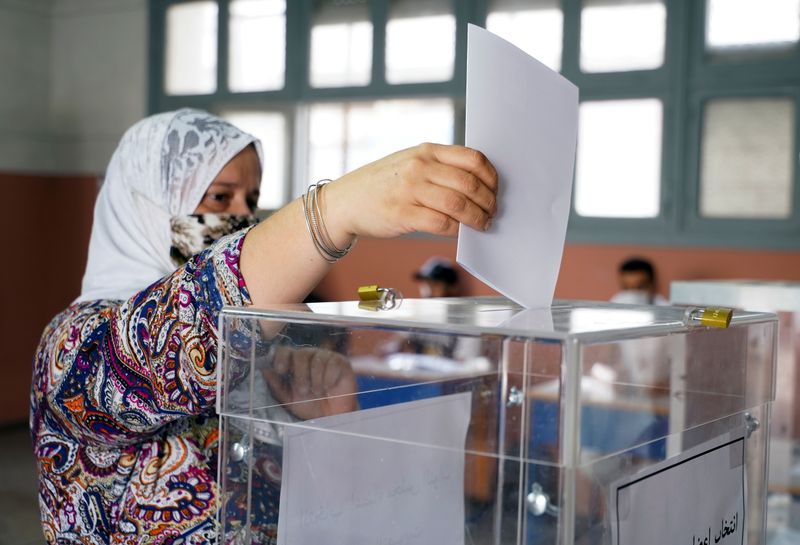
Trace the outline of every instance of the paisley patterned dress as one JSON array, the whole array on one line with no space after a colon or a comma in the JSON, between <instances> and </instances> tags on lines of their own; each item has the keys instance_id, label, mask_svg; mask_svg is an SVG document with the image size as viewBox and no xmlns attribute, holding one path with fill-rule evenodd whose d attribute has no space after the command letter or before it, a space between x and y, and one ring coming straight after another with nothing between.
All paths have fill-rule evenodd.
<instances>
[{"instance_id":1,"label":"paisley patterned dress","mask_svg":"<svg viewBox=\"0 0 800 545\"><path fill-rule=\"evenodd\" d=\"M218 506L217 485L218 420L215 416L217 319L223 305L249 305L249 297L238 266L244 231L223 238L171 274L124 301L89 301L74 304L53 319L44 332L36 355L33 381L31 427L39 473L39 498L45 536L48 544L190 544L217 543L216 515ZM278 495L263 497L265 532L274 536ZM238 498L224 499L235 504Z\"/></svg>"}]
</instances>

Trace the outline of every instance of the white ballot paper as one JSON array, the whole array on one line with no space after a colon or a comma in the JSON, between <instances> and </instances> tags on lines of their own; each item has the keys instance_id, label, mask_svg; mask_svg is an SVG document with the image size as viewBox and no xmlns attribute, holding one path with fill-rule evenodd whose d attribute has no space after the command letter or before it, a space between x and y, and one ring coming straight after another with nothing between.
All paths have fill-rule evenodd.
<instances>
[{"instance_id":1,"label":"white ballot paper","mask_svg":"<svg viewBox=\"0 0 800 545\"><path fill-rule=\"evenodd\" d=\"M471 393L460 393L317 419L309 424L323 429L313 429L287 426L285 431L277 545L337 543L359 545L437 543L464 544L464 448L471 411Z\"/></svg>"},{"instance_id":2,"label":"white ballot paper","mask_svg":"<svg viewBox=\"0 0 800 545\"><path fill-rule=\"evenodd\" d=\"M484 234L462 225L459 232L457 260L464 268L490 286L525 307L547 307L551 305L561 260L570 206L578 123L578 89L566 79L511 44L483 29L470 25L468 31L466 102L466 145L484 153L497 169L499 178L498 213L490 230Z\"/></svg>"},{"instance_id":3,"label":"white ballot paper","mask_svg":"<svg viewBox=\"0 0 800 545\"><path fill-rule=\"evenodd\" d=\"M522 329L528 331L533 331L550 332L554 331L552 312L550 308L530 308L521 310L508 319L501 323L499 327L514 329Z\"/></svg>"},{"instance_id":4,"label":"white ballot paper","mask_svg":"<svg viewBox=\"0 0 800 545\"><path fill-rule=\"evenodd\" d=\"M696 545L742 545L746 542L745 451L745 437L743 432L737 432L711 441L689 450L674 458L648 468L641 473L612 485L611 503L612 543L616 545L671 545L675 544Z\"/></svg>"}]
</instances>

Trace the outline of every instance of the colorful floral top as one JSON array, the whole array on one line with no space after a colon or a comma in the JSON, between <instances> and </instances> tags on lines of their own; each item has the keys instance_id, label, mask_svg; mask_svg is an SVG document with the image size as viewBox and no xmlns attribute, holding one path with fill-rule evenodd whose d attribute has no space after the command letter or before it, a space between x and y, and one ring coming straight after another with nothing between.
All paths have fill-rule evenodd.
<instances>
[{"instance_id":1,"label":"colorful floral top","mask_svg":"<svg viewBox=\"0 0 800 545\"><path fill-rule=\"evenodd\" d=\"M124 301L94 301L74 304L53 319L44 331L36 356L33 382L31 426L39 473L40 503L44 532L48 544L119 544L216 543L218 421L215 416L217 319L223 305L247 305L250 299L239 269L239 256L245 230L223 238L170 275ZM266 498L264 507L277 511L272 498Z\"/></svg>"}]
</instances>

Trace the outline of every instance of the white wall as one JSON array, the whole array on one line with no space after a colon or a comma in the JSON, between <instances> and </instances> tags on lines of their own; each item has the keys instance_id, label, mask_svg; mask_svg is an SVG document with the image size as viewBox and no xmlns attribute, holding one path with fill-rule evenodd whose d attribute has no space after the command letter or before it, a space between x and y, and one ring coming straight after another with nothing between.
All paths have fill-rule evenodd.
<instances>
[{"instance_id":1,"label":"white wall","mask_svg":"<svg viewBox=\"0 0 800 545\"><path fill-rule=\"evenodd\" d=\"M147 113L147 89L148 15L147 0L0 0L0 118L0 171L82 174L102 173L124 130Z\"/></svg>"},{"instance_id":2,"label":"white wall","mask_svg":"<svg viewBox=\"0 0 800 545\"><path fill-rule=\"evenodd\" d=\"M48 171L52 169L51 158L51 137L49 131L50 34L50 24L51 0L0 0L0 171Z\"/></svg>"}]
</instances>

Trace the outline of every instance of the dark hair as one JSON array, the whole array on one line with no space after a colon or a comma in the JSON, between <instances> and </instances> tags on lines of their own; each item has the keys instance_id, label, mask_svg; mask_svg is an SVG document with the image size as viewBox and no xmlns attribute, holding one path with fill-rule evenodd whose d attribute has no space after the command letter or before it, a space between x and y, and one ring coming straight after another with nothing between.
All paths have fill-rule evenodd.
<instances>
[{"instance_id":1,"label":"dark hair","mask_svg":"<svg viewBox=\"0 0 800 545\"><path fill-rule=\"evenodd\" d=\"M634 257L626 260L620 265L619 270L620 273L633 272L644 272L649 278L651 282L655 283L655 274L653 266L649 260L638 257Z\"/></svg>"},{"instance_id":2,"label":"dark hair","mask_svg":"<svg viewBox=\"0 0 800 545\"><path fill-rule=\"evenodd\" d=\"M458 274L456 270L448 261L437 258L430 258L414 275L415 280L427 280L441 282L453 286L458 283Z\"/></svg>"}]
</instances>

